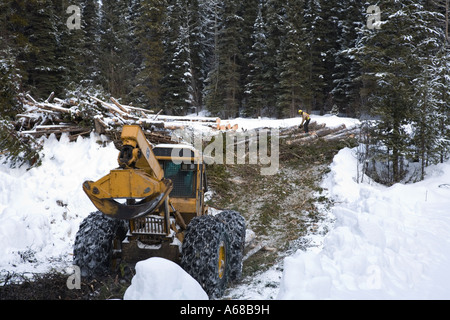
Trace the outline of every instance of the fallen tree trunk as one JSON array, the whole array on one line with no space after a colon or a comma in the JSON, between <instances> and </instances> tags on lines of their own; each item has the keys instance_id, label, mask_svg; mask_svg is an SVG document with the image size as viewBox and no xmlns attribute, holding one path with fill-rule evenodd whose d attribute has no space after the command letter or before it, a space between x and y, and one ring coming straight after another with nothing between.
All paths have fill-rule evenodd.
<instances>
[{"instance_id":1,"label":"fallen tree trunk","mask_svg":"<svg viewBox=\"0 0 450 320\"><path fill-rule=\"evenodd\" d=\"M304 129L297 126L294 127L291 127L287 129L283 129L280 133L280 138L297 139L306 136L306 135L303 130ZM309 126L309 130L312 131L317 131L325 128L327 126L324 124L319 124L315 121L312 121Z\"/></svg>"},{"instance_id":2,"label":"fallen tree trunk","mask_svg":"<svg viewBox=\"0 0 450 320\"><path fill-rule=\"evenodd\" d=\"M318 131L314 132L309 135L300 137L300 138L295 139L286 141L286 144L289 145L297 143L305 143L310 142L314 140L328 135L332 133L336 133L346 129L346 127L344 124L336 128L325 128Z\"/></svg>"},{"instance_id":3,"label":"fallen tree trunk","mask_svg":"<svg viewBox=\"0 0 450 320\"><path fill-rule=\"evenodd\" d=\"M84 132L89 132L92 130L90 129L76 126L68 125L47 125L45 126L37 126L34 130L22 131L18 132L23 135L28 134L35 136L39 136L52 134L53 133L57 134L66 133L70 133L72 134Z\"/></svg>"},{"instance_id":4,"label":"fallen tree trunk","mask_svg":"<svg viewBox=\"0 0 450 320\"><path fill-rule=\"evenodd\" d=\"M359 128L354 128L352 129L348 129L344 131L336 133L336 134L325 136L324 139L328 141L333 141L342 139L350 137L354 137L355 135L359 133Z\"/></svg>"}]
</instances>

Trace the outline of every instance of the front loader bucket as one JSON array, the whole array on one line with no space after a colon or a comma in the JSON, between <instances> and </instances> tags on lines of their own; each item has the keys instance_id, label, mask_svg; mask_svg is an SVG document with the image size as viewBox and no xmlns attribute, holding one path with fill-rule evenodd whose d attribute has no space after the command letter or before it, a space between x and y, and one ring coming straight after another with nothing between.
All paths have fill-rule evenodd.
<instances>
[{"instance_id":1,"label":"front loader bucket","mask_svg":"<svg viewBox=\"0 0 450 320\"><path fill-rule=\"evenodd\" d=\"M134 204L123 204L118 202L112 197L99 197L98 188L94 185L98 182L86 181L83 184L83 189L96 208L104 214L110 217L118 219L129 220L135 219L150 214L159 208L164 202L170 193L173 187L172 181L166 179L161 182L162 186L158 192L155 192L139 201Z\"/></svg>"}]
</instances>

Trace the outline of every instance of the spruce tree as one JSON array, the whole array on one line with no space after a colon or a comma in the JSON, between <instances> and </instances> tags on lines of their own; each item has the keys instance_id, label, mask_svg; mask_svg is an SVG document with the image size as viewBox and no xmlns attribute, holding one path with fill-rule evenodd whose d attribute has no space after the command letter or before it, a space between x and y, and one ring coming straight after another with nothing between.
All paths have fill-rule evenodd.
<instances>
[{"instance_id":1,"label":"spruce tree","mask_svg":"<svg viewBox=\"0 0 450 320\"><path fill-rule=\"evenodd\" d=\"M260 0L249 0L241 2L238 12L242 19L242 23L240 41L239 45L240 51L240 86L241 88L239 97L240 103L240 108L239 113L243 115L247 114L248 104L248 97L245 93L246 87L248 83L248 77L252 69L252 60L249 55L254 44L252 37L254 33L254 25L260 10Z\"/></svg>"},{"instance_id":2,"label":"spruce tree","mask_svg":"<svg viewBox=\"0 0 450 320\"><path fill-rule=\"evenodd\" d=\"M191 75L189 71L191 64L189 60L189 40L188 27L186 19L186 6L179 0L171 0L167 9L167 18L165 22L164 51L164 75L161 81L163 93L164 108L167 114L184 115L187 111L192 102L190 98L193 96L190 94L191 82Z\"/></svg>"},{"instance_id":3,"label":"spruce tree","mask_svg":"<svg viewBox=\"0 0 450 320\"><path fill-rule=\"evenodd\" d=\"M432 64L432 74L435 76L433 81L435 90L439 117L437 125L439 129L438 146L438 150L437 154L439 157L439 162L442 163L450 157L450 50L448 46L443 46L437 54Z\"/></svg>"},{"instance_id":4,"label":"spruce tree","mask_svg":"<svg viewBox=\"0 0 450 320\"><path fill-rule=\"evenodd\" d=\"M27 86L31 92L37 99L48 96L51 92L55 92L57 95L62 93L64 89L63 84L63 75L62 70L59 65L55 63L58 57L58 37L57 16L52 0L37 0L35 1L27 1L25 9L27 12L28 24L24 32L32 48L28 54L23 58L26 60L26 69L28 77L27 82Z\"/></svg>"},{"instance_id":5,"label":"spruce tree","mask_svg":"<svg viewBox=\"0 0 450 320\"><path fill-rule=\"evenodd\" d=\"M319 109L323 112L323 107L326 96L326 88L328 76L327 63L329 56L329 44L333 42L335 29L326 19L328 14L323 8L324 0L306 0L305 4L304 19L306 26L305 34L307 38L306 40L307 48L305 61L308 61L308 67L304 70L308 76L308 86L304 88L305 97L304 100L305 109L309 111Z\"/></svg>"},{"instance_id":6,"label":"spruce tree","mask_svg":"<svg viewBox=\"0 0 450 320\"><path fill-rule=\"evenodd\" d=\"M205 74L202 68L203 61L207 55L203 51L202 40L204 36L202 29L202 20L200 14L200 0L184 0L185 24L184 32L187 36L188 58L189 64L190 62L189 68L190 86L189 90L191 107L199 112L203 104L203 95Z\"/></svg>"},{"instance_id":7,"label":"spruce tree","mask_svg":"<svg viewBox=\"0 0 450 320\"><path fill-rule=\"evenodd\" d=\"M284 35L284 12L285 8L281 2L276 0L268 0L264 3L263 10L263 14L265 18L267 34L266 40L267 44L267 56L269 57L268 62L266 65L267 70L265 78L265 86L271 91L267 98L268 114L270 116L278 117L281 113L277 105L277 100L280 94L279 62L276 58L279 54L282 36Z\"/></svg>"},{"instance_id":8,"label":"spruce tree","mask_svg":"<svg viewBox=\"0 0 450 320\"><path fill-rule=\"evenodd\" d=\"M445 98L441 100L442 82L440 66L443 63L442 56L436 56L444 48L445 42L445 35L443 31L435 22L441 14L426 9L423 1L411 5L411 9L410 13L416 24L410 35L414 54L421 67L421 71L413 82L415 87L416 108L414 113L413 124L415 129L413 137L414 146L421 163L421 178L424 179L425 167L430 164L436 163L442 149L442 137L443 107L446 103Z\"/></svg>"},{"instance_id":9,"label":"spruce tree","mask_svg":"<svg viewBox=\"0 0 450 320\"><path fill-rule=\"evenodd\" d=\"M100 44L102 52L102 57L100 61L101 73L101 79L103 86L107 91L111 95L118 98L125 98L130 90L133 68L131 62L131 54L133 49L129 44L129 40L128 35L130 31L129 18L129 14L126 0L112 2L104 2L102 6L102 16L101 27L102 31Z\"/></svg>"},{"instance_id":10,"label":"spruce tree","mask_svg":"<svg viewBox=\"0 0 450 320\"><path fill-rule=\"evenodd\" d=\"M409 39L405 32L413 27L414 22L407 13L408 7L403 3L397 3L393 4L389 1L384 1L379 5L383 8L382 25L381 29L365 30L361 50L363 57L364 79L373 83L374 87L369 97L370 113L380 119L374 137L381 145L377 161L383 161L388 169L388 176L384 178L384 182L389 183L399 182L403 178L405 171L403 165L403 160L410 144L410 137L404 127L410 123L414 108L414 89L412 82L418 74L418 62L412 52Z\"/></svg>"},{"instance_id":11,"label":"spruce tree","mask_svg":"<svg viewBox=\"0 0 450 320\"><path fill-rule=\"evenodd\" d=\"M6 119L12 119L15 115L21 111L20 104L18 100L18 95L20 91L20 77L18 77L18 71L15 62L11 57L5 56L4 58L0 58L0 116Z\"/></svg>"},{"instance_id":12,"label":"spruce tree","mask_svg":"<svg viewBox=\"0 0 450 320\"><path fill-rule=\"evenodd\" d=\"M304 71L307 65L305 61L305 54L306 50L305 39L303 36L304 27L302 13L302 9L304 5L304 0L292 0L286 2L285 6L284 35L281 39L281 46L277 57L280 83L279 81L280 86L277 106L280 117L293 117L297 115L297 110L302 107L305 96L303 92L308 81L307 75Z\"/></svg>"},{"instance_id":13,"label":"spruce tree","mask_svg":"<svg viewBox=\"0 0 450 320\"><path fill-rule=\"evenodd\" d=\"M247 102L244 115L251 117L264 115L268 112L267 108L269 107L267 101L271 93L271 89L268 84L268 67L272 59L268 56L267 37L267 30L262 9L264 8L260 5L251 37L253 41L253 44L250 50L247 54L247 60L249 64L249 69L248 76L246 80L245 91L247 98Z\"/></svg>"},{"instance_id":14,"label":"spruce tree","mask_svg":"<svg viewBox=\"0 0 450 320\"><path fill-rule=\"evenodd\" d=\"M439 131L442 115L442 105L448 104L445 100L437 99L442 80L438 80L436 69L434 67L436 54L442 46L443 40L442 32L432 25L436 14L425 9L423 2L407 1L393 3L386 1L380 4L383 13L380 28L372 30L365 29L359 48L359 54L362 54L363 81L369 84L370 91L368 103L372 114L380 119L374 137L379 142L378 151L390 174L384 182L393 183L400 181L405 173L404 160L412 151L416 156L422 163L422 178L424 168L437 152L440 139Z\"/></svg>"},{"instance_id":15,"label":"spruce tree","mask_svg":"<svg viewBox=\"0 0 450 320\"><path fill-rule=\"evenodd\" d=\"M102 55L100 43L100 19L101 9L99 5L99 2L90 0L81 0L80 6L82 14L81 23L81 30L83 34L81 46L82 48L82 56L83 60L82 64L83 68L83 81L82 79L83 88L90 87L100 84L100 62L102 59ZM76 32L78 35L79 31Z\"/></svg>"},{"instance_id":16,"label":"spruce tree","mask_svg":"<svg viewBox=\"0 0 450 320\"><path fill-rule=\"evenodd\" d=\"M0 116L6 119L12 118L21 111L20 104L18 100L18 96L23 90L22 82L26 79L26 74L22 58L26 53L29 46L28 40L24 35L25 28L28 24L25 14L25 1L10 1L8 2L0 3L0 23L2 31L0 34Z\"/></svg>"},{"instance_id":17,"label":"spruce tree","mask_svg":"<svg viewBox=\"0 0 450 320\"><path fill-rule=\"evenodd\" d=\"M164 73L163 67L164 57L164 23L166 18L167 2L164 0L142 0L141 7L141 13L138 22L138 26L136 30L136 35L139 39L138 50L143 59L137 75L137 84L135 90L143 97L142 100L143 107L159 111L162 106L162 88L161 83Z\"/></svg>"},{"instance_id":18,"label":"spruce tree","mask_svg":"<svg viewBox=\"0 0 450 320\"><path fill-rule=\"evenodd\" d=\"M3 118L0 113L0 149L2 152L3 163L8 163L11 168L20 167L26 164L30 166L39 166L41 163L40 155L39 153L42 149L42 145L36 141L33 137L20 135L15 129L11 122Z\"/></svg>"},{"instance_id":19,"label":"spruce tree","mask_svg":"<svg viewBox=\"0 0 450 320\"><path fill-rule=\"evenodd\" d=\"M219 0L199 0L199 18L200 22L199 29L200 38L199 41L201 60L200 68L201 72L201 78L203 82L203 98L209 96L210 98L217 87L217 77L215 77L216 73L214 71L218 66L218 51L219 33L222 20L223 2Z\"/></svg>"},{"instance_id":20,"label":"spruce tree","mask_svg":"<svg viewBox=\"0 0 450 320\"><path fill-rule=\"evenodd\" d=\"M359 79L361 74L360 65L355 56L351 51L354 47L358 38L358 30L362 29L364 22L361 7L359 4L351 0L338 1L336 8L338 20L337 23L337 29L338 35L336 51L334 55L335 63L332 76L333 83L331 93L333 96L333 101L339 110L349 115L360 115L360 97L359 92L361 88L361 83Z\"/></svg>"},{"instance_id":21,"label":"spruce tree","mask_svg":"<svg viewBox=\"0 0 450 320\"><path fill-rule=\"evenodd\" d=\"M86 72L84 60L84 56L85 34L83 29L81 29L81 22L83 21L82 2L79 0L70 2L70 5L76 5L80 10L80 28L68 28L72 22L73 24L72 17L76 12L71 12L67 13L68 3L64 1L58 2L60 1L55 2L55 9L57 25L57 31L58 53L53 63L59 65L62 72L61 84L63 88L62 96L70 95L77 89L85 77Z\"/></svg>"},{"instance_id":22,"label":"spruce tree","mask_svg":"<svg viewBox=\"0 0 450 320\"><path fill-rule=\"evenodd\" d=\"M216 52L217 61L209 75L208 92L206 99L207 109L214 114L218 115L225 118L237 116L239 112L241 89L241 77L240 70L242 57L239 45L241 41L242 18L239 14L239 2L235 0L227 0L223 6L223 16L219 31Z\"/></svg>"}]
</instances>

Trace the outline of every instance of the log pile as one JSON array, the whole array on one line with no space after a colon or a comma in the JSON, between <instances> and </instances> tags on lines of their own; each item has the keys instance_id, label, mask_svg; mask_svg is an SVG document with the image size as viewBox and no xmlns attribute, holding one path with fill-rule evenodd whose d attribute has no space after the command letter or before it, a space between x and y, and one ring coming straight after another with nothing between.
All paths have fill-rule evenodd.
<instances>
[{"instance_id":1,"label":"log pile","mask_svg":"<svg viewBox=\"0 0 450 320\"><path fill-rule=\"evenodd\" d=\"M318 125L316 124L312 126L312 129L310 125L310 133L308 134L301 132L295 133L291 133L288 135L284 134L286 145L299 144L308 144L320 138L329 141L337 141L343 139L350 138L354 137L357 133L359 129L357 128L352 128L348 129L345 124L339 126L334 128L329 128L324 125ZM303 129L297 129L297 131L302 130Z\"/></svg>"},{"instance_id":2,"label":"log pile","mask_svg":"<svg viewBox=\"0 0 450 320\"><path fill-rule=\"evenodd\" d=\"M107 135L115 142L120 136L120 132L123 125L137 124L143 128L149 141L153 143L174 143L171 138L171 130L182 129L194 122L199 122L212 128L216 128L218 120L212 117L186 117L161 115L162 110L155 114L149 110L121 104L113 97L107 102L92 96L87 100L68 99L64 100L56 98L53 93L44 101L39 102L29 95L23 96L22 101L25 111L17 115L14 125L21 136L30 136L37 138L54 134L58 138L64 133L68 134L70 141L74 140L81 136L89 136L91 132Z\"/></svg>"},{"instance_id":3,"label":"log pile","mask_svg":"<svg viewBox=\"0 0 450 320\"><path fill-rule=\"evenodd\" d=\"M223 121L219 118L214 117L186 116L175 116L163 115L161 110L155 114L150 110L122 104L113 97L107 102L93 96L83 99L59 99L52 93L45 101L38 101L29 95L22 96L21 100L24 107L22 113L17 115L13 124L20 140L24 143L31 139L36 141L36 138L53 134L59 139L63 133L67 135L72 142L81 136L87 137L93 132L108 136L119 148L122 125L140 125L143 129L148 140L154 144L165 143L176 143L180 142L178 135L174 130L181 129L187 129L191 132L194 126L205 126L213 130L222 131L238 131L238 126L228 121ZM280 137L287 145L296 144L308 144L319 138L332 141L343 139L357 134L358 129L348 128L344 125L333 128L328 128L323 124L312 121L309 126L310 134L303 133L303 129L296 127L284 128L280 130Z\"/></svg>"}]
</instances>

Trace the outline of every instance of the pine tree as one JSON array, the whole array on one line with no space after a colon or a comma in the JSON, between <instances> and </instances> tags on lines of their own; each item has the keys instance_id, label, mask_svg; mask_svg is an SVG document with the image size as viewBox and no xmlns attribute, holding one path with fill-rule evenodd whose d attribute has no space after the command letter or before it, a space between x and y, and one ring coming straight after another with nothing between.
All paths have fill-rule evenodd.
<instances>
[{"instance_id":1,"label":"pine tree","mask_svg":"<svg viewBox=\"0 0 450 320\"><path fill-rule=\"evenodd\" d=\"M328 73L333 69L328 66L328 62L333 55L331 49L335 44L335 37L334 33L336 28L333 24L334 20L328 21L329 13L322 7L326 1L320 0L306 0L305 5L304 18L306 26L305 33L307 37L307 49L305 61L308 61L308 67L305 71L309 77L308 81L308 85L304 90L305 96L304 101L305 109L309 111L318 109L324 112L324 103L327 96L327 91L331 91L331 87L327 90L327 80L332 78Z\"/></svg>"},{"instance_id":2,"label":"pine tree","mask_svg":"<svg viewBox=\"0 0 450 320\"><path fill-rule=\"evenodd\" d=\"M239 44L240 52L240 86L241 88L239 98L240 103L239 112L242 115L248 114L247 109L249 108L248 103L248 95L245 93L249 78L249 75L252 69L252 60L249 55L252 49L254 42L252 37L254 33L254 25L260 10L260 0L248 0L240 3L239 14L242 18L240 42Z\"/></svg>"},{"instance_id":3,"label":"pine tree","mask_svg":"<svg viewBox=\"0 0 450 320\"><path fill-rule=\"evenodd\" d=\"M165 60L164 67L164 74L162 81L164 108L167 114L184 115L187 111L192 102L190 93L191 83L191 75L189 71L191 64L189 60L189 39L187 19L185 15L190 13L185 11L186 7L180 0L171 0L167 9L167 15L164 40L164 56Z\"/></svg>"},{"instance_id":4,"label":"pine tree","mask_svg":"<svg viewBox=\"0 0 450 320\"><path fill-rule=\"evenodd\" d=\"M415 89L415 96L417 103L413 120L415 130L413 138L415 149L421 162L421 179L424 179L425 167L432 163L437 163L443 147L441 143L442 139L443 105L445 105L445 100L440 100L440 92L442 92L442 78L440 77L441 71L438 66L442 63L442 57L435 56L445 46L445 35L442 29L438 25L434 23L440 15L432 11L426 10L425 6L418 2L411 6L411 16L416 22L414 30L411 34L413 47L413 52L421 66L421 71L418 76L414 81Z\"/></svg>"},{"instance_id":5,"label":"pine tree","mask_svg":"<svg viewBox=\"0 0 450 320\"><path fill-rule=\"evenodd\" d=\"M249 69L248 76L246 80L245 93L247 96L247 104L245 110L244 115L251 117L256 116L261 116L268 111L268 106L267 101L271 93L271 89L268 85L267 76L268 78L268 65L272 59L268 56L267 37L267 33L266 26L263 15L263 9L262 4L259 7L258 14L254 26L252 36L253 44L251 49L247 54L247 60L249 63Z\"/></svg>"},{"instance_id":6,"label":"pine tree","mask_svg":"<svg viewBox=\"0 0 450 320\"><path fill-rule=\"evenodd\" d=\"M294 117L303 103L304 95L304 89L308 81L306 74L304 71L307 64L304 59L306 50L305 39L302 37L304 29L302 10L304 4L304 0L292 0L285 3L285 30L281 42L279 53L277 57L278 63L280 92L278 98L278 116L287 117Z\"/></svg>"},{"instance_id":7,"label":"pine tree","mask_svg":"<svg viewBox=\"0 0 450 320\"><path fill-rule=\"evenodd\" d=\"M81 30L83 34L81 46L82 48L83 64L83 78L82 82L85 87L91 87L100 83L100 63L102 55L100 44L100 35L101 37L100 28L100 19L101 9L97 1L87 0L81 0L80 6L82 15L81 22Z\"/></svg>"},{"instance_id":8,"label":"pine tree","mask_svg":"<svg viewBox=\"0 0 450 320\"><path fill-rule=\"evenodd\" d=\"M379 141L378 152L383 154L385 163L389 171L389 176L386 182L391 183L400 181L406 171L403 165L404 159L411 151L417 154L416 158L422 162L422 178L424 172L424 168L440 149L438 141L442 141L439 132L442 121L442 106L448 104L444 93L444 99L437 98L442 87L442 79L437 76L439 74L433 66L436 62L436 54L442 46L444 38L441 31L432 24L435 19L435 13L424 9L423 2L411 1L398 2L393 4L388 1L379 4L383 10L381 28L377 30L365 30L359 52L364 59L362 65L364 73L362 78L371 90L368 101L371 108L371 113L380 118L374 139ZM412 133L405 130L408 126L412 127Z\"/></svg>"},{"instance_id":9,"label":"pine tree","mask_svg":"<svg viewBox=\"0 0 450 320\"><path fill-rule=\"evenodd\" d=\"M142 62L137 75L137 85L135 89L143 98L141 103L145 107L159 111L162 105L162 90L161 81L163 77L164 48L163 44L164 38L164 22L166 19L166 14L167 2L164 0L142 0L141 7L141 12L136 31L136 35L139 39L138 49L142 57Z\"/></svg>"},{"instance_id":10,"label":"pine tree","mask_svg":"<svg viewBox=\"0 0 450 320\"><path fill-rule=\"evenodd\" d=\"M100 44L102 52L102 57L100 65L101 69L101 81L104 87L110 95L119 98L124 98L131 90L131 76L133 71L133 67L131 63L131 54L133 49L130 45L128 36L130 32L129 13L126 0L110 2L104 2L102 6L102 16L101 27L102 31Z\"/></svg>"},{"instance_id":11,"label":"pine tree","mask_svg":"<svg viewBox=\"0 0 450 320\"><path fill-rule=\"evenodd\" d=\"M28 20L28 25L24 33L32 47L29 53L24 58L26 61L26 69L28 77L27 81L27 85L33 95L37 97L47 97L53 90L57 95L63 92L64 88L62 84L63 75L62 70L59 65L55 62L58 57L58 39L57 16L55 12L55 8L51 0L36 0L34 1L27 1L26 8Z\"/></svg>"},{"instance_id":12,"label":"pine tree","mask_svg":"<svg viewBox=\"0 0 450 320\"><path fill-rule=\"evenodd\" d=\"M335 64L332 76L333 84L331 92L333 96L333 100L339 110L349 115L360 115L360 97L359 93L361 86L359 79L361 72L361 67L355 56L351 51L355 46L358 36L358 32L363 26L361 6L350 0L344 0L337 3L336 11L338 17L337 26L338 35L336 53L334 54Z\"/></svg>"},{"instance_id":13,"label":"pine tree","mask_svg":"<svg viewBox=\"0 0 450 320\"><path fill-rule=\"evenodd\" d=\"M270 116L278 117L281 113L277 106L277 100L280 94L279 63L276 58L279 54L281 43L281 39L284 34L284 12L285 8L280 1L274 0L268 0L264 3L263 10L263 14L265 18L267 34L266 40L267 44L267 56L269 57L268 62L266 65L267 71L265 74L265 86L271 91L267 98L268 114Z\"/></svg>"},{"instance_id":14,"label":"pine tree","mask_svg":"<svg viewBox=\"0 0 450 320\"><path fill-rule=\"evenodd\" d=\"M207 109L214 114L227 118L237 116L239 111L241 88L240 84L241 76L240 72L241 54L239 46L241 42L242 17L239 14L239 3L235 0L229 0L224 3L222 21L219 31L216 52L217 61L209 75L208 86L208 95L206 98Z\"/></svg>"},{"instance_id":15,"label":"pine tree","mask_svg":"<svg viewBox=\"0 0 450 320\"><path fill-rule=\"evenodd\" d=\"M24 35L24 30L28 23L24 16L25 8L25 1L11 1L6 3L0 3L0 23L2 30L0 34L0 116L6 119L10 119L20 112L21 108L18 100L18 96L22 91L22 84L24 77L26 80L26 75L21 58L26 52L29 45L28 39Z\"/></svg>"},{"instance_id":16,"label":"pine tree","mask_svg":"<svg viewBox=\"0 0 450 320\"><path fill-rule=\"evenodd\" d=\"M62 71L61 85L63 89L62 97L72 93L79 85L85 77L86 70L84 60L84 48L85 34L83 29L74 28L72 29L67 26L74 22L71 20L76 12L71 12L67 13L68 5L65 1L56 1L55 6L57 34L58 52L53 63L58 65ZM80 8L80 24L83 20L82 11L82 1L78 0L79 1L72 1L70 4Z\"/></svg>"},{"instance_id":17,"label":"pine tree","mask_svg":"<svg viewBox=\"0 0 450 320\"><path fill-rule=\"evenodd\" d=\"M374 84L374 88L369 97L370 113L380 119L377 129L374 134L375 138L381 145L378 161L382 161L386 164L389 173L385 183L399 182L404 175L403 160L410 144L410 137L405 130L405 126L411 122L415 102L413 98L414 90L412 82L419 73L418 62L413 54L409 37L405 34L405 30L411 30L415 22L408 15L408 6L403 3L397 3L393 4L388 1L384 1L380 5L383 9L383 24L380 30L367 30L362 42L361 52L363 56L363 67L365 72L364 79Z\"/></svg>"}]
</instances>

